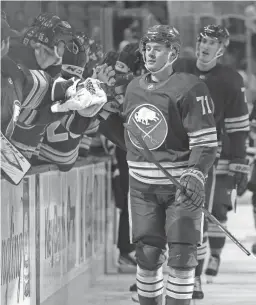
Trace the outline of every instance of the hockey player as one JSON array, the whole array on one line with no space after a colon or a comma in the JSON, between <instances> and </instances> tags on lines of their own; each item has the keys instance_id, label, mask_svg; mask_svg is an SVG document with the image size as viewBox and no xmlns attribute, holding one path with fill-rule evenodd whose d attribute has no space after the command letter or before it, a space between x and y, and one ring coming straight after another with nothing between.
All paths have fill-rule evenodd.
<instances>
[{"instance_id":1,"label":"hockey player","mask_svg":"<svg viewBox=\"0 0 256 305\"><path fill-rule=\"evenodd\" d=\"M54 100L65 99L66 89L72 85L72 81L63 81L57 84L47 73L39 70L30 70L23 66L17 64L8 57L9 45L9 38L13 33L8 24L5 16L1 13L1 34L2 38L1 45L2 52L1 61L1 128L3 135L13 143L17 147L21 149L25 156L29 158L31 153L31 146L35 147L38 143L37 139L40 138L41 132L44 128L45 124L43 116L41 114L42 109L45 109L48 115L46 121L52 119L56 119L56 114L52 114L47 112ZM29 123L36 120L36 125L32 134L30 133L28 146L25 146L31 126ZM23 130L24 137L21 139L19 130ZM31 116L26 115L31 114Z\"/></svg>"},{"instance_id":2,"label":"hockey player","mask_svg":"<svg viewBox=\"0 0 256 305\"><path fill-rule=\"evenodd\" d=\"M16 103L17 107L13 101L18 100L17 94L13 89L13 82L8 76L7 70L4 66L3 61L4 59L4 63L9 50L10 37L17 37L17 33L11 29L7 21L5 13L1 10L1 86L2 90L1 95L1 129L4 134L8 136L12 134L14 127L14 123L17 119L19 114L20 104ZM11 94L10 99L6 99L3 94L6 88L6 95L8 91ZM15 107L17 111L15 115Z\"/></svg>"},{"instance_id":3,"label":"hockey player","mask_svg":"<svg viewBox=\"0 0 256 305\"><path fill-rule=\"evenodd\" d=\"M127 149L127 159L129 168L130 202L129 207L133 241L136 245L137 271L137 283L140 305L162 304L163 286L163 279L162 265L165 260L165 248L167 241L169 246L169 255L168 264L170 268L166 292L166 305L189 305L192 297L194 282L194 270L197 264L197 246L201 241L201 231L202 213L200 209L204 202L205 195L204 190L205 178L216 157L217 147L217 138L213 112L213 104L206 85L195 76L173 71L172 65L179 55L181 42L178 31L173 27L161 25L150 28L142 38L140 44L140 48L146 67L149 72L131 81L127 89L123 106L123 117L125 122L129 124L135 133L139 132L156 159L185 187L190 197L189 199L184 195L159 171L157 167L142 156L144 150L130 132L125 131L124 135ZM100 129L103 133L107 127L112 126L112 133L117 132L122 137L121 127L116 114L112 114L100 125ZM111 140L117 142L118 135L113 135Z\"/></svg>"},{"instance_id":4,"label":"hockey player","mask_svg":"<svg viewBox=\"0 0 256 305\"><path fill-rule=\"evenodd\" d=\"M38 153L38 146L48 124L61 118L64 114L55 114L51 113L50 108L52 99L56 100L61 99L58 92L61 88L60 82L55 82L53 86L54 90L54 94L44 94L48 90L49 84L53 80L50 76L55 77L56 73L60 71L62 58L66 43L72 39L72 29L70 25L62 20L58 17L52 14L41 14L36 18L35 22L22 37L21 42L12 47L10 51L10 57L17 63L20 70L25 71L29 70L32 74L29 79L30 89L23 87L27 94L29 89L32 93L27 95L35 105L33 109L27 106L22 108L14 131L12 137L13 144L30 160L33 154ZM73 84L72 80L66 82L69 86ZM17 73L16 80L20 74ZM44 69L44 71L37 69Z\"/></svg>"},{"instance_id":5,"label":"hockey player","mask_svg":"<svg viewBox=\"0 0 256 305\"><path fill-rule=\"evenodd\" d=\"M70 24L51 13L42 13L37 16L32 24L20 39L13 42L10 47L9 56L15 61L25 66L30 69L39 69L43 70L53 77L60 72L62 62L62 58L65 50L65 46L67 42L72 40L73 30Z\"/></svg>"},{"instance_id":6,"label":"hockey player","mask_svg":"<svg viewBox=\"0 0 256 305\"><path fill-rule=\"evenodd\" d=\"M53 114L50 109L53 100L65 100L68 96L70 90L76 92L76 86L83 86L83 84L78 84L79 78L65 79L56 79L53 84L53 89L49 92L52 80L48 74L40 70L29 70L23 65L16 66L13 62L13 66L19 71L14 71L13 75L16 81L23 82L22 90L24 91L22 101L25 97L24 104L25 107L21 107L19 117L17 121L11 137L12 142L29 160L37 151L46 127L50 122L55 122L64 116L64 114ZM78 45L70 41L72 32L70 26L65 23L64 30L60 20L57 16L45 15L41 18L40 15L36 24L26 34L24 40L30 45L36 45L42 51L35 55L36 59L45 63L52 63L54 58L58 57L54 55L57 51L59 46L65 43L65 47L71 48L75 54L78 50ZM85 129L88 124L85 124L86 118L83 117L83 123L76 119L76 113L73 115L64 117L64 123L72 129ZM67 66L63 66L63 76L67 75L71 65ZM6 70L12 71L9 63L5 65ZM86 57L85 50L82 50L82 55L76 58ZM75 70L74 74L78 74L78 69ZM83 71L81 71L80 75L76 75L76 77L81 76ZM65 91L69 87L69 91ZM79 131L79 136L82 134ZM51 67L47 65L47 68Z\"/></svg>"},{"instance_id":7,"label":"hockey player","mask_svg":"<svg viewBox=\"0 0 256 305\"><path fill-rule=\"evenodd\" d=\"M83 134L91 122L90 118L81 117L78 112L74 111L64 114L64 117L60 120L53 122L47 126L46 131L43 136L43 139L38 148L39 153L34 154L31 161L34 165L47 162L57 165L60 171L67 171L71 169L75 163L78 157L79 147ZM63 79L67 80L73 77L82 79L84 68L88 61L89 40L85 34L85 33L78 32L73 35L73 39L65 44L66 45L62 61L60 76Z\"/></svg>"},{"instance_id":8,"label":"hockey player","mask_svg":"<svg viewBox=\"0 0 256 305\"><path fill-rule=\"evenodd\" d=\"M217 168L220 174L216 176L216 170L214 166L206 183L206 192L207 196L206 203L216 218L224 224L227 218L227 211L230 209L233 190L237 188L237 194L241 195L244 191L247 185L248 169L246 158L246 150L245 143L249 128L249 118L242 77L235 71L231 68L218 63L218 58L222 56L229 43L229 33L225 27L217 25L208 25L201 30L198 36L196 50L196 59L181 59L176 62L174 67L176 71L188 72L197 76L204 81L209 89L215 108L214 115L217 129L218 139L220 142L222 131L225 130L226 144L229 148L222 155L221 159L218 163ZM209 224L209 239L211 250L211 254L208 266L205 273L210 276L216 276L218 272L220 261L220 255L225 243L225 235L214 224ZM200 277L202 272L207 245L207 235L205 231L203 244L198 248L198 257L199 263L196 269L196 273L195 288L193 298L198 299L202 299L204 295L202 290ZM203 101L198 100L198 102L203 104ZM206 106L203 110L207 111Z\"/></svg>"}]
</instances>

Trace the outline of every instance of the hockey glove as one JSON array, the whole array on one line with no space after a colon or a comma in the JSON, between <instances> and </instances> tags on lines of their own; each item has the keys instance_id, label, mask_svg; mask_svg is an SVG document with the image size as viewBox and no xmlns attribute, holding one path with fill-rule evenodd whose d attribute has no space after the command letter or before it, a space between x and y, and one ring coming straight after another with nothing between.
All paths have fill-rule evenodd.
<instances>
[{"instance_id":1,"label":"hockey glove","mask_svg":"<svg viewBox=\"0 0 256 305\"><path fill-rule=\"evenodd\" d=\"M115 51L110 51L108 52L107 52L103 59L102 64L107 64L107 65L112 67L114 69L119 56L119 53Z\"/></svg>"},{"instance_id":2,"label":"hockey glove","mask_svg":"<svg viewBox=\"0 0 256 305\"><path fill-rule=\"evenodd\" d=\"M115 82L115 72L112 66L108 66L107 64L102 64L104 65L97 66L94 70L94 74L93 72L92 78L98 79L99 80L109 86L114 86Z\"/></svg>"},{"instance_id":3,"label":"hockey glove","mask_svg":"<svg viewBox=\"0 0 256 305\"><path fill-rule=\"evenodd\" d=\"M187 210L192 211L194 211L198 209L204 205L205 199L205 188L204 190L205 179L204 175L199 170L193 169L188 169L183 172L183 173L180 179L180 184L185 188L186 192L186 194L184 194L178 189L176 193L176 202L180 204L182 206Z\"/></svg>"},{"instance_id":4,"label":"hockey glove","mask_svg":"<svg viewBox=\"0 0 256 305\"><path fill-rule=\"evenodd\" d=\"M90 47L89 50L89 58L88 62L85 67L83 75L83 79L84 78L92 77L95 67L101 63L103 59L103 57L102 46L96 43L94 40L90 39L89 42Z\"/></svg>"},{"instance_id":5,"label":"hockey glove","mask_svg":"<svg viewBox=\"0 0 256 305\"><path fill-rule=\"evenodd\" d=\"M109 81L107 82L102 79L101 80L108 85L106 87L106 91L108 98L112 100L112 101L116 101L120 104L122 104L124 99L125 92L128 84L134 78L133 74L130 70L129 66L124 62L126 58L121 57L122 52L120 55L117 52L111 51L106 54L106 55L103 61L103 63L108 65L108 69L113 73L109 76L114 78L110 79L110 83ZM110 68L111 66L114 72L114 74ZM136 59L132 58L133 62Z\"/></svg>"},{"instance_id":6,"label":"hockey glove","mask_svg":"<svg viewBox=\"0 0 256 305\"><path fill-rule=\"evenodd\" d=\"M135 75L139 67L140 62L139 53L139 44L137 43L130 43L124 47L122 51L121 51L116 64L116 70L125 73L132 71Z\"/></svg>"},{"instance_id":7,"label":"hockey glove","mask_svg":"<svg viewBox=\"0 0 256 305\"><path fill-rule=\"evenodd\" d=\"M92 117L96 115L104 105L107 101L107 97L104 91L101 87L101 82L97 80L91 78L87 78L84 82L78 83L77 90L76 94L67 100L62 104L59 102L51 106L52 112L66 112L72 110L77 110L80 115L86 117Z\"/></svg>"},{"instance_id":8,"label":"hockey glove","mask_svg":"<svg viewBox=\"0 0 256 305\"><path fill-rule=\"evenodd\" d=\"M237 195L241 197L246 190L248 182L248 177L250 169L249 165L248 164L248 160L244 159L238 159L231 161L231 163L229 165L229 175L233 176L234 180L234 183L237 189Z\"/></svg>"},{"instance_id":9,"label":"hockey glove","mask_svg":"<svg viewBox=\"0 0 256 305\"><path fill-rule=\"evenodd\" d=\"M78 32L73 35L73 40L68 42L66 45L63 57L61 74L63 77L67 79L71 77L76 76L80 78L82 78L83 72L84 72L84 68L89 59L89 39L85 34L81 32Z\"/></svg>"}]
</instances>

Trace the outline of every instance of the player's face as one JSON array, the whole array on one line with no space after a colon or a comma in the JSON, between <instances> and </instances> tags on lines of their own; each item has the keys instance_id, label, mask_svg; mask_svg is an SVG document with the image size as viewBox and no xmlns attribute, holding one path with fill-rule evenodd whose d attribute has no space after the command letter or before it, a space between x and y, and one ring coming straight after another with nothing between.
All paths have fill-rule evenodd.
<instances>
[{"instance_id":1,"label":"player's face","mask_svg":"<svg viewBox=\"0 0 256 305\"><path fill-rule=\"evenodd\" d=\"M35 55L38 65L43 69L45 69L50 66L57 64L60 60L61 59L57 57L54 51L54 50L49 49L46 47L40 44L37 44L37 43L33 46L35 51ZM59 44L64 44L60 46L61 47L62 47L64 54L64 50L65 46L64 43L62 42ZM58 45L58 49L59 47Z\"/></svg>"},{"instance_id":2,"label":"player's face","mask_svg":"<svg viewBox=\"0 0 256 305\"><path fill-rule=\"evenodd\" d=\"M220 47L219 41L215 38L206 37L202 37L201 41L199 44L199 57L201 61L206 63L212 60L216 55L216 54Z\"/></svg>"},{"instance_id":3,"label":"player's face","mask_svg":"<svg viewBox=\"0 0 256 305\"><path fill-rule=\"evenodd\" d=\"M157 71L158 71L167 63L169 55L170 50L165 46L165 44L153 42L150 42L146 44L145 56L147 68L148 67L152 72Z\"/></svg>"}]
</instances>

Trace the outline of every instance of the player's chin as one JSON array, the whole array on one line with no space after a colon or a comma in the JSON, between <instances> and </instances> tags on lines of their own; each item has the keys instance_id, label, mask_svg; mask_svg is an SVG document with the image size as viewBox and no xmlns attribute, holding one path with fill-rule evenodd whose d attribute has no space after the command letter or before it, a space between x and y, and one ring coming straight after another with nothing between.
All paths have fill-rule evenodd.
<instances>
[{"instance_id":1,"label":"player's chin","mask_svg":"<svg viewBox=\"0 0 256 305\"><path fill-rule=\"evenodd\" d=\"M205 55L203 55L199 57L200 61L204 63L208 63L210 60L211 62L212 56L207 55L208 56Z\"/></svg>"},{"instance_id":2,"label":"player's chin","mask_svg":"<svg viewBox=\"0 0 256 305\"><path fill-rule=\"evenodd\" d=\"M160 69L159 68L155 63L147 63L147 68L150 69L151 72L156 72Z\"/></svg>"}]
</instances>

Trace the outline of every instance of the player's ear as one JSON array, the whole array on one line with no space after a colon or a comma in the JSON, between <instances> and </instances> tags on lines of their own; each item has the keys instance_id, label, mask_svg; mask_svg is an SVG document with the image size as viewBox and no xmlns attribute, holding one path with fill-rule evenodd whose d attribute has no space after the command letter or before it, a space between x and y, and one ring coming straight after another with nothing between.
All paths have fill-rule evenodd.
<instances>
[{"instance_id":1,"label":"player's ear","mask_svg":"<svg viewBox=\"0 0 256 305\"><path fill-rule=\"evenodd\" d=\"M179 53L179 47L175 45L174 44L171 48L171 51L169 56L169 60L170 62L174 60L174 59L178 57Z\"/></svg>"},{"instance_id":2,"label":"player's ear","mask_svg":"<svg viewBox=\"0 0 256 305\"><path fill-rule=\"evenodd\" d=\"M2 57L8 53L9 49L9 38L5 38L7 39L2 39L1 42L1 57Z\"/></svg>"},{"instance_id":3,"label":"player's ear","mask_svg":"<svg viewBox=\"0 0 256 305\"><path fill-rule=\"evenodd\" d=\"M61 40L55 48L55 52L58 58L62 58L64 54L65 48L65 43L62 41Z\"/></svg>"}]
</instances>

